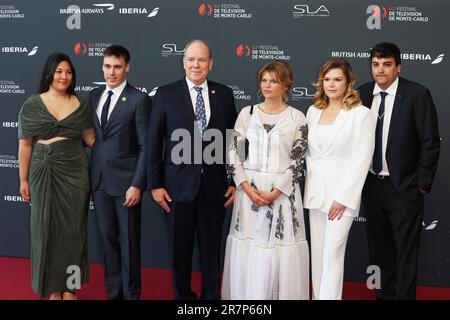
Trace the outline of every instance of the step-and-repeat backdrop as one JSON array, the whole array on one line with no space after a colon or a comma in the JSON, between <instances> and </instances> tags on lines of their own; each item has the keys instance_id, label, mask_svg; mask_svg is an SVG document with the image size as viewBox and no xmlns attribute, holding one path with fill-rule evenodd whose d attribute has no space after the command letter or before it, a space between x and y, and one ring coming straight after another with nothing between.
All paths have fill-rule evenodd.
<instances>
[{"instance_id":1,"label":"step-and-repeat backdrop","mask_svg":"<svg viewBox=\"0 0 450 320\"><path fill-rule=\"evenodd\" d=\"M71 57L77 72L77 93L84 95L104 81L101 69L103 50L111 44L122 44L130 50L132 58L128 82L152 96L158 86L183 78L182 56L185 45L190 39L199 38L208 42L213 49L214 65L210 79L226 84L233 89L238 111L244 106L257 102L257 72L262 65L274 59L289 61L295 72L295 83L290 98L290 104L306 113L314 91L310 83L316 79L319 66L326 58L341 57L349 60L356 72L358 85L370 80L369 49L380 41L396 42L402 51L402 76L423 84L431 90L438 111L442 144L442 152L433 191L426 199L419 267L419 284L450 286L450 214L448 196L450 173L448 169L450 153L447 141L450 131L447 122L450 118L449 73L450 44L448 40L450 2L442 0L412 1L314 0L205 0L201 1L171 0L82 1L78 0L2 0L0 6L0 256L29 257L30 239L29 229L30 207L21 198L19 192L17 149L17 118L21 105L28 96L36 93L43 65L48 55L55 51L63 51ZM142 243L143 265L148 267L169 268L165 227L161 212L146 193L143 200ZM353 225L348 243L345 274L346 281L365 281L367 277L368 258L366 242L364 212ZM89 254L91 263L101 262L92 202L89 220Z\"/></svg>"}]
</instances>

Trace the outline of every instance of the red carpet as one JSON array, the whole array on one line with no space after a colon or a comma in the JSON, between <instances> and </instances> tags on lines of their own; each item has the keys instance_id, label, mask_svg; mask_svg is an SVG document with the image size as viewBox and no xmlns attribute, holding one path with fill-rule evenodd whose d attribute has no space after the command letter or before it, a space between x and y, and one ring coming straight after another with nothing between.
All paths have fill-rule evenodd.
<instances>
[{"instance_id":1,"label":"red carpet","mask_svg":"<svg viewBox=\"0 0 450 320\"><path fill-rule=\"evenodd\" d=\"M37 299L31 288L30 262L28 259L8 258L0 258L0 300L32 300ZM160 269L142 268L142 291L141 298L147 300L169 300L173 298L171 286L171 275L170 270L164 269ZM83 286L77 293L78 298L82 300L99 300L106 299L106 295L104 287L103 270L102 266L97 264L90 264L90 279L89 283ZM364 283L345 282L343 293L344 300L370 300L374 299L374 293L366 288ZM450 300L450 288L444 287L419 287L417 290L417 299L422 300ZM194 271L192 279L194 289L198 294L200 291L200 273Z\"/></svg>"}]
</instances>

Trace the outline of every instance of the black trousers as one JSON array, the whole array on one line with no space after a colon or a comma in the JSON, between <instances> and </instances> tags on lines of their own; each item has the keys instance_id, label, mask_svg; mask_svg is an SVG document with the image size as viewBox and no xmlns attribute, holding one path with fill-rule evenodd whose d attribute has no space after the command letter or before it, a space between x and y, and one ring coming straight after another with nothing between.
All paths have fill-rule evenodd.
<instances>
[{"instance_id":1,"label":"black trousers","mask_svg":"<svg viewBox=\"0 0 450 320\"><path fill-rule=\"evenodd\" d=\"M404 198L395 187L388 176L381 180L369 172L363 189L362 206L367 218L366 228L368 240L370 264L379 266L381 271L381 288L376 290L377 299L404 299L413 300L416 296L418 251L422 226L424 201L423 196L412 200Z\"/></svg>"},{"instance_id":2,"label":"black trousers","mask_svg":"<svg viewBox=\"0 0 450 320\"><path fill-rule=\"evenodd\" d=\"M213 300L220 298L220 261L222 233L222 226L226 211L222 203L211 203L206 199L203 184L202 183L196 196L192 202L174 202L170 204L171 213L164 213L168 227L169 239L169 255L172 263L175 294L175 298L179 300L196 299L198 298L191 288L191 282L192 260L194 245L194 237L196 234L199 249L200 259L200 263L202 274L202 291L200 299ZM226 199L224 196L224 204Z\"/></svg>"},{"instance_id":3,"label":"black trousers","mask_svg":"<svg viewBox=\"0 0 450 320\"><path fill-rule=\"evenodd\" d=\"M93 199L95 207L95 213L100 239L102 252L104 260L104 269L107 294L108 299L113 300L139 300L141 291L141 269L140 246L141 218L141 203L132 207L126 207L122 204L125 202L125 196L114 196L108 195L105 191L100 190L93 192Z\"/></svg>"}]
</instances>

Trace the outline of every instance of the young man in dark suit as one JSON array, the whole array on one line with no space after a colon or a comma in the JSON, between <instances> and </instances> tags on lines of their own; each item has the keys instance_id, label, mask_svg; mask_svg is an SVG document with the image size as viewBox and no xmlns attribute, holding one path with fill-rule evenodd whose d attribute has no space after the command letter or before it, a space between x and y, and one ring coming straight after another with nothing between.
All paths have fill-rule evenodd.
<instances>
[{"instance_id":1,"label":"young man in dark suit","mask_svg":"<svg viewBox=\"0 0 450 320\"><path fill-rule=\"evenodd\" d=\"M401 66L401 57L399 48L393 43L379 43L371 51L371 69L374 82L364 84L359 89L363 104L371 109L378 115L373 162L363 190L363 209L367 218L367 230L370 264L380 266L381 276L381 287L376 290L377 299L415 299L417 279L417 264L419 245L423 219L424 195L430 192L437 167L440 149L440 139L438 129L437 113L429 90L421 85L399 77Z\"/></svg>"},{"instance_id":2,"label":"young man in dark suit","mask_svg":"<svg viewBox=\"0 0 450 320\"><path fill-rule=\"evenodd\" d=\"M233 200L235 188L229 185L225 165L225 156L227 152L225 144L227 129L232 129L237 118L232 90L225 86L206 79L213 64L210 47L202 40L192 40L186 47L183 59L185 79L160 87L154 98L154 105L149 122L147 157L148 183L153 199L165 210L169 229L169 246L173 268L175 295L177 299L197 299L196 295L191 289L191 269L194 244L194 233L197 236L202 274L202 290L201 299L218 299L220 290L220 261L222 226L226 208ZM215 151L221 153L219 161L211 163L204 156L208 150L208 145L217 141L210 142L209 135L218 133L223 139L222 149ZM188 136L187 149L179 153L179 134Z\"/></svg>"},{"instance_id":3,"label":"young man in dark suit","mask_svg":"<svg viewBox=\"0 0 450 320\"><path fill-rule=\"evenodd\" d=\"M148 120L152 102L149 97L126 82L126 75L130 69L130 54L126 48L117 45L113 45L105 49L102 69L104 74L106 85L95 89L90 92L89 101L92 109L96 139L92 149L91 158L91 185L95 210L95 215L101 242L101 247L104 260L105 280L108 299L139 299L141 290L140 239L141 217L141 201L142 190L146 190L146 172L145 168L146 140Z\"/></svg>"}]
</instances>

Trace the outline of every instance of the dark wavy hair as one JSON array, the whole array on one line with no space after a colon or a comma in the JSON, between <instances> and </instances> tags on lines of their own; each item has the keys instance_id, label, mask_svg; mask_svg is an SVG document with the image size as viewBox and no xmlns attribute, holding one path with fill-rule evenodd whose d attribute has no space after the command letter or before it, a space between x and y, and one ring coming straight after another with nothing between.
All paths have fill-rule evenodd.
<instances>
[{"instance_id":1,"label":"dark wavy hair","mask_svg":"<svg viewBox=\"0 0 450 320\"><path fill-rule=\"evenodd\" d=\"M75 69L70 59L66 54L59 52L55 52L48 57L43 70L40 82L39 89L39 93L43 93L48 91L53 80L55 72L60 62L66 61L70 66L72 73L72 80L66 92L68 94L73 95L75 91L76 81L76 74Z\"/></svg>"}]
</instances>

